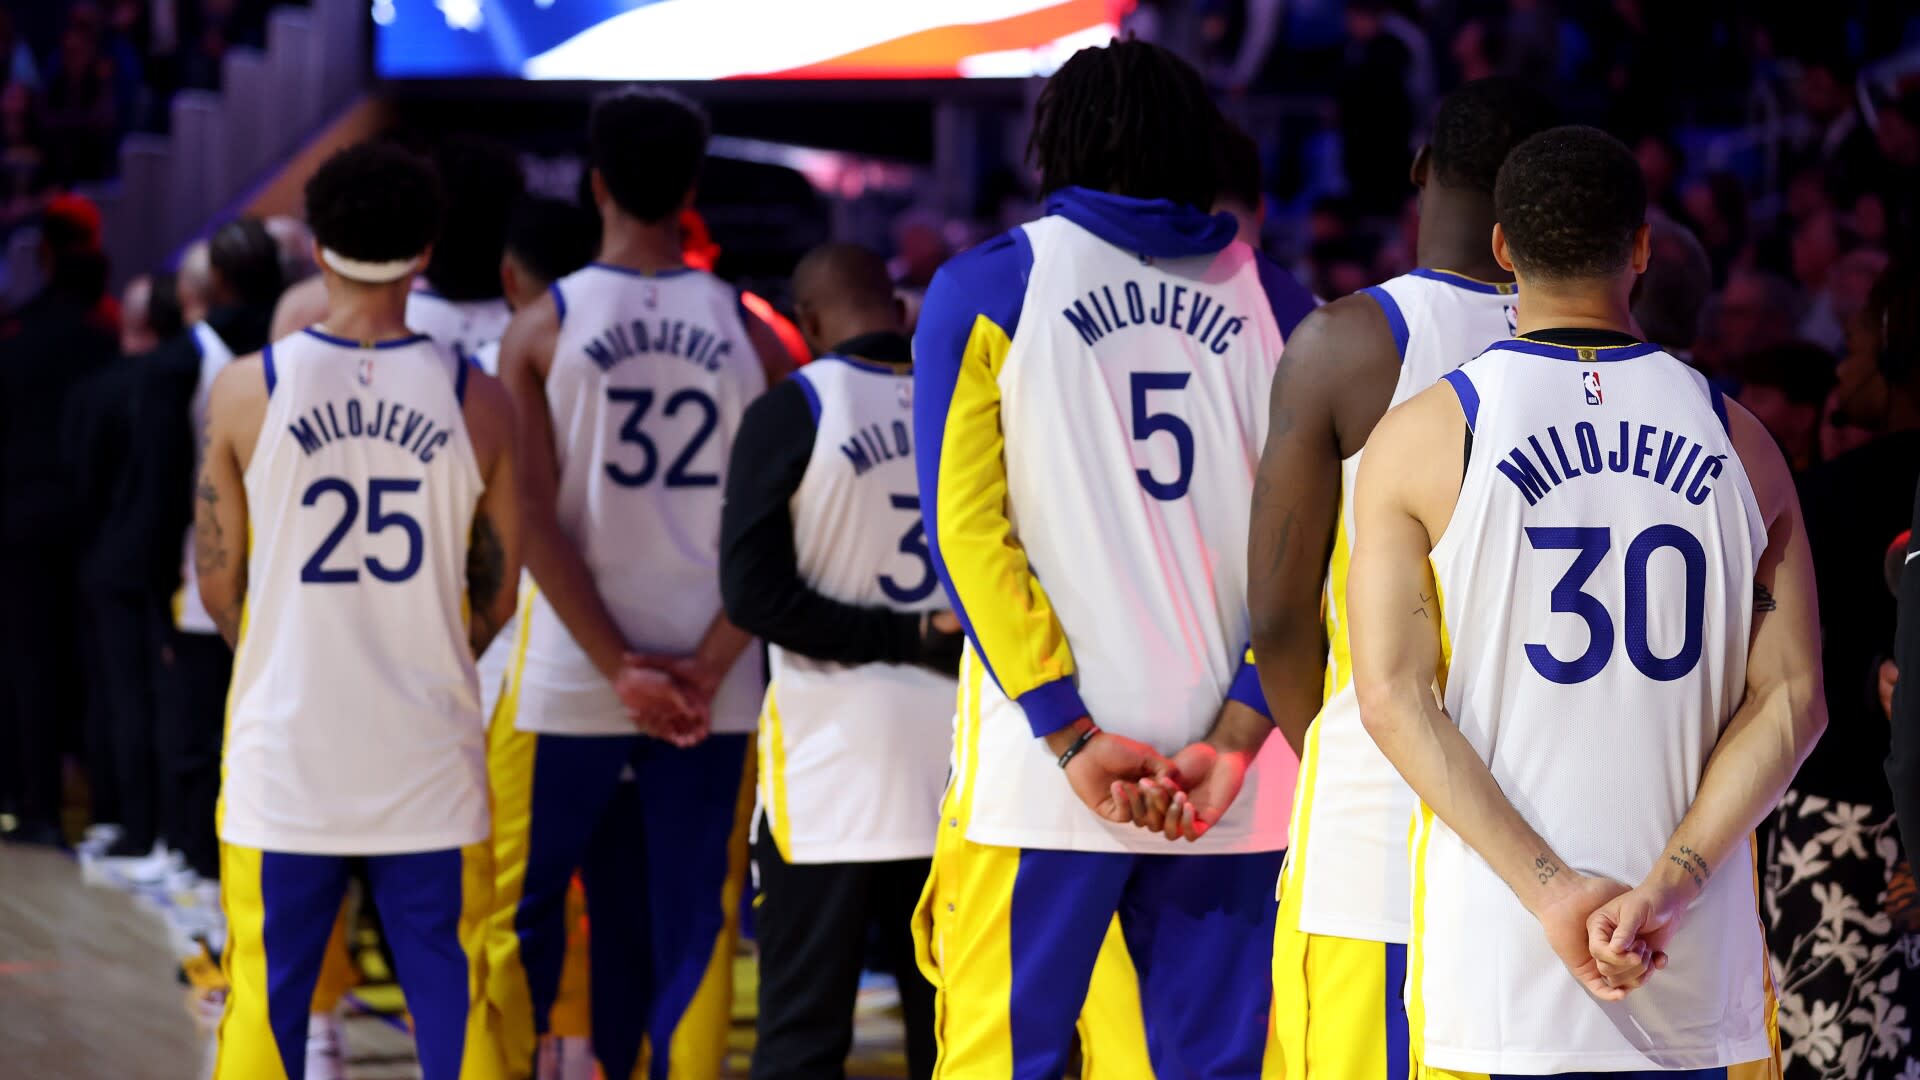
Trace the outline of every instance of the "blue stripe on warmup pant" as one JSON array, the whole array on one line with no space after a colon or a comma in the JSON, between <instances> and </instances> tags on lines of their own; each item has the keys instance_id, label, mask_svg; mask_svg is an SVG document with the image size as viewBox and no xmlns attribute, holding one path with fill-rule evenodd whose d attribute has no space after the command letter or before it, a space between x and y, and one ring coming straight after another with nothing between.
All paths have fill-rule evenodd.
<instances>
[{"instance_id":1,"label":"blue stripe on warmup pant","mask_svg":"<svg viewBox=\"0 0 1920 1080\"><path fill-rule=\"evenodd\" d=\"M1083 1005L1102 941L1134 867L1136 856L1120 853L1096 853L1022 849L1010 906L1008 933L1012 967L1010 999L1006 1004L1015 1080L1049 1080L1065 1071L1076 1019Z\"/></svg>"},{"instance_id":2,"label":"blue stripe on warmup pant","mask_svg":"<svg viewBox=\"0 0 1920 1080\"><path fill-rule=\"evenodd\" d=\"M539 734L535 742L527 857L521 896L512 924L520 941L521 964L526 975L536 1034L546 1035L565 956L565 898L575 869L581 865L595 828L600 823L624 767L640 736L575 736ZM596 989L614 973L595 969L591 978Z\"/></svg>"},{"instance_id":3,"label":"blue stripe on warmup pant","mask_svg":"<svg viewBox=\"0 0 1920 1080\"><path fill-rule=\"evenodd\" d=\"M1411 1065L1408 1018L1406 1010L1404 990L1407 973L1407 945L1387 942L1385 948L1386 993L1384 1003L1384 1029L1387 1047L1387 1080L1407 1080Z\"/></svg>"},{"instance_id":4,"label":"blue stripe on warmup pant","mask_svg":"<svg viewBox=\"0 0 1920 1080\"><path fill-rule=\"evenodd\" d=\"M458 934L464 905L463 856L459 848L366 858L369 886L383 924L413 1025L422 1076L429 1078L457 1078L461 1070L469 1011L469 960Z\"/></svg>"},{"instance_id":5,"label":"blue stripe on warmup pant","mask_svg":"<svg viewBox=\"0 0 1920 1080\"><path fill-rule=\"evenodd\" d=\"M348 860L335 856L261 852L260 887L263 909L263 941L267 963L268 1011L274 1038L289 1080L303 1080L309 1013L326 946L348 885Z\"/></svg>"},{"instance_id":6,"label":"blue stripe on warmup pant","mask_svg":"<svg viewBox=\"0 0 1920 1080\"><path fill-rule=\"evenodd\" d=\"M1140 856L1117 911L1138 975L1149 1053L1157 1076L1260 1077L1267 1044L1272 986L1270 955L1278 908L1274 888L1284 857L1282 852L1229 855L1189 856L1168 855Z\"/></svg>"}]
</instances>

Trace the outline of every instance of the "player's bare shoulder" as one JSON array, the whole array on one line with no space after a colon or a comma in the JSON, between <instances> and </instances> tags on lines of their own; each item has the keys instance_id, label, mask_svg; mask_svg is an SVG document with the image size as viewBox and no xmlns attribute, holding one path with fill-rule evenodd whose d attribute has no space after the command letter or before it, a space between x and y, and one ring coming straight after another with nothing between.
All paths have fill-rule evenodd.
<instances>
[{"instance_id":1,"label":"player's bare shoulder","mask_svg":"<svg viewBox=\"0 0 1920 1080\"><path fill-rule=\"evenodd\" d=\"M1400 357L1393 333L1379 304L1363 294L1354 294L1325 304L1306 315L1287 339L1274 380L1270 406L1270 425L1280 433L1299 423L1322 423L1330 430L1342 457L1350 456L1366 444L1374 426L1390 402L1399 376Z\"/></svg>"},{"instance_id":2,"label":"player's bare shoulder","mask_svg":"<svg viewBox=\"0 0 1920 1080\"><path fill-rule=\"evenodd\" d=\"M254 353L237 359L220 371L211 384L208 399L208 443L230 447L243 471L247 467L264 421L269 401L269 390L262 353Z\"/></svg>"},{"instance_id":3,"label":"player's bare shoulder","mask_svg":"<svg viewBox=\"0 0 1920 1080\"><path fill-rule=\"evenodd\" d=\"M1386 411L1373 428L1361 467L1359 486L1361 496L1370 497L1374 490L1389 488L1391 498L1427 526L1431 538L1437 541L1449 523L1463 483L1467 461L1468 424L1458 396L1450 384L1441 381Z\"/></svg>"},{"instance_id":4,"label":"player's bare shoulder","mask_svg":"<svg viewBox=\"0 0 1920 1080\"><path fill-rule=\"evenodd\" d=\"M1732 398L1726 398L1729 437L1754 493L1762 522L1770 534L1788 514L1798 515L1799 507L1797 491L1791 470L1777 442L1754 415Z\"/></svg>"},{"instance_id":5,"label":"player's bare shoulder","mask_svg":"<svg viewBox=\"0 0 1920 1080\"><path fill-rule=\"evenodd\" d=\"M469 371L462 408L463 418L478 461L484 470L497 454L512 451L514 427L514 409L512 400L501 380L476 368Z\"/></svg>"},{"instance_id":6,"label":"player's bare shoulder","mask_svg":"<svg viewBox=\"0 0 1920 1080\"><path fill-rule=\"evenodd\" d=\"M529 371L543 378L550 369L562 321L562 314L552 289L515 311L503 335L500 346L500 378L510 384L517 376Z\"/></svg>"}]
</instances>

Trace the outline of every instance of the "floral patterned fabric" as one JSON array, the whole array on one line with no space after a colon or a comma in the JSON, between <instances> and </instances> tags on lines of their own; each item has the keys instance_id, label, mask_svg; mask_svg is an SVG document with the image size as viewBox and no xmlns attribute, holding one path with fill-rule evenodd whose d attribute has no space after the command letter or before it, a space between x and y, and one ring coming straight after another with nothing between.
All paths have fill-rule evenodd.
<instances>
[{"instance_id":1,"label":"floral patterned fabric","mask_svg":"<svg viewBox=\"0 0 1920 1080\"><path fill-rule=\"evenodd\" d=\"M1779 1028L1787 1080L1920 1080L1920 1047L1913 1047L1913 1024L1920 1015L1920 935L1900 932L1887 912L1889 885L1902 858L1891 807L1847 802L1789 791L1777 810L1767 852L1763 897L1774 980L1779 996Z\"/></svg>"}]
</instances>

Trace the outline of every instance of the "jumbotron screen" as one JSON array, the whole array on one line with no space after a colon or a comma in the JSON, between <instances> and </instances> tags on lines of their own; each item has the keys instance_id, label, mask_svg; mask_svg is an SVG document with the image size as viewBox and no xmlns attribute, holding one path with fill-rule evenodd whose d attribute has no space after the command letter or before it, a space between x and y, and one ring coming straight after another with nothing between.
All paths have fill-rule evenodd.
<instances>
[{"instance_id":1,"label":"jumbotron screen","mask_svg":"<svg viewBox=\"0 0 1920 1080\"><path fill-rule=\"evenodd\" d=\"M391 79L517 78L549 80L888 79L1004 78L1049 74L1077 48L1108 41L1130 0L372 0L377 73Z\"/></svg>"}]
</instances>

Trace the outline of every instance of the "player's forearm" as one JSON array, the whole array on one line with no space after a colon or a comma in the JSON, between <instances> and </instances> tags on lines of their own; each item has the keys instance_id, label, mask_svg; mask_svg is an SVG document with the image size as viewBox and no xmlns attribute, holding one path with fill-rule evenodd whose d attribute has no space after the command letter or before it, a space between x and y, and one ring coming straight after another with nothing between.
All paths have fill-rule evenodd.
<instances>
[{"instance_id":1,"label":"player's forearm","mask_svg":"<svg viewBox=\"0 0 1920 1080\"><path fill-rule=\"evenodd\" d=\"M709 674L715 684L730 670L754 639L752 635L734 624L723 611L715 616L695 650L693 658L698 666Z\"/></svg>"},{"instance_id":2,"label":"player's forearm","mask_svg":"<svg viewBox=\"0 0 1920 1080\"><path fill-rule=\"evenodd\" d=\"M1253 643L1260 682L1271 717L1270 727L1277 728L1297 755L1302 752L1307 730L1323 704L1326 653L1324 638L1315 619L1311 631L1295 622L1282 631L1256 632Z\"/></svg>"},{"instance_id":3,"label":"player's forearm","mask_svg":"<svg viewBox=\"0 0 1920 1080\"><path fill-rule=\"evenodd\" d=\"M523 501L524 542L527 569L568 632L601 674L611 682L618 675L628 643L599 595L592 575L578 552L548 511L543 515Z\"/></svg>"},{"instance_id":4,"label":"player's forearm","mask_svg":"<svg viewBox=\"0 0 1920 1080\"><path fill-rule=\"evenodd\" d=\"M1512 806L1485 763L1434 699L1431 678L1402 677L1358 684L1362 722L1383 753L1425 805L1493 868L1529 910L1537 912L1557 889L1573 880L1559 856Z\"/></svg>"},{"instance_id":5,"label":"player's forearm","mask_svg":"<svg viewBox=\"0 0 1920 1080\"><path fill-rule=\"evenodd\" d=\"M1707 763L1694 799L1648 879L1673 886L1689 884L1698 892L1738 844L1746 843L1763 818L1772 811L1825 728L1826 707L1818 669L1751 690L1723 733Z\"/></svg>"},{"instance_id":6,"label":"player's forearm","mask_svg":"<svg viewBox=\"0 0 1920 1080\"><path fill-rule=\"evenodd\" d=\"M1229 698L1223 705L1213 727L1205 740L1223 753L1243 754L1250 758L1258 754L1274 731L1274 725L1268 717L1242 701Z\"/></svg>"}]
</instances>

